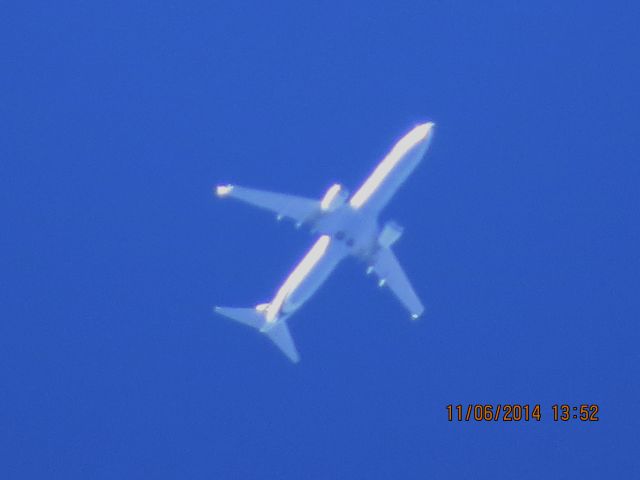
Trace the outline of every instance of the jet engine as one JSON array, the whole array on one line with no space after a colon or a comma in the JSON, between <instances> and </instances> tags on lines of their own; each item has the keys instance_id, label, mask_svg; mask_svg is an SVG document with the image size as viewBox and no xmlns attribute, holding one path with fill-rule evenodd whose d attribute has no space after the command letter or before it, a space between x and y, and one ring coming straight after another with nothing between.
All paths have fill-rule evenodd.
<instances>
[{"instance_id":1,"label":"jet engine","mask_svg":"<svg viewBox=\"0 0 640 480\"><path fill-rule=\"evenodd\" d=\"M404 230L402 226L393 221L388 221L384 226L378 238L378 242L381 247L387 248L394 244L401 236Z\"/></svg>"},{"instance_id":2,"label":"jet engine","mask_svg":"<svg viewBox=\"0 0 640 480\"><path fill-rule=\"evenodd\" d=\"M324 212L331 212L335 210L341 206L345 203L349 194L349 191L345 189L342 185L338 184L333 184L327 191L321 201L321 210Z\"/></svg>"}]
</instances>

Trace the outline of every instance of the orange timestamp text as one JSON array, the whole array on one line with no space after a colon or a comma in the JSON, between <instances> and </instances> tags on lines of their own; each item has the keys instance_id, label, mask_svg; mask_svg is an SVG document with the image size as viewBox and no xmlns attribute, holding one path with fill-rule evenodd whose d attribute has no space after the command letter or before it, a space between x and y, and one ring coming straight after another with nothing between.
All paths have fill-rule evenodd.
<instances>
[{"instance_id":1,"label":"orange timestamp text","mask_svg":"<svg viewBox=\"0 0 640 480\"><path fill-rule=\"evenodd\" d=\"M542 420L543 416L541 404L522 404L514 403L500 404L450 404L446 405L447 419L450 422L456 421L461 422L518 422L522 421L527 422L533 421L538 422ZM552 421L568 422L570 421L593 422L599 421L599 406L595 404L555 404L550 407Z\"/></svg>"}]
</instances>

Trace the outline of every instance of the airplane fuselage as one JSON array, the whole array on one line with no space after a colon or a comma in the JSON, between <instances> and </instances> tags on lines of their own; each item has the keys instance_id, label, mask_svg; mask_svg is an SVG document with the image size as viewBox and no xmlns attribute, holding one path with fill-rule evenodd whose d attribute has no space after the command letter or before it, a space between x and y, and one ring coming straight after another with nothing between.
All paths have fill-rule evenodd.
<instances>
[{"instance_id":1,"label":"airplane fuselage","mask_svg":"<svg viewBox=\"0 0 640 480\"><path fill-rule=\"evenodd\" d=\"M346 257L353 256L367 263L367 273L375 272L378 276L380 286L387 284L398 298L408 309L413 319L418 318L424 309L390 247L402 235L402 228L392 221L380 226L378 219L379 213L420 162L430 143L433 123L427 123L416 127L401 139L378 165L352 197L347 200L348 192L338 184L331 186L321 201L228 185L217 187L216 192L221 197L228 196L276 212L278 219L286 217L291 218L299 225L306 224L312 232L318 236L314 244L288 276L270 302L258 305L255 310L224 307L217 307L217 311L224 315L257 328L268 335L293 361L297 361L298 355L287 329L286 320L312 297L340 262Z\"/></svg>"},{"instance_id":2,"label":"airplane fuselage","mask_svg":"<svg viewBox=\"0 0 640 480\"><path fill-rule=\"evenodd\" d=\"M357 257L365 258L373 254L377 246L376 241L379 232L379 228L377 220L377 215L373 215L366 211L356 210L348 204L344 204L334 211L321 216L312 227L312 232L330 236L333 242L339 243L343 245L348 253Z\"/></svg>"}]
</instances>

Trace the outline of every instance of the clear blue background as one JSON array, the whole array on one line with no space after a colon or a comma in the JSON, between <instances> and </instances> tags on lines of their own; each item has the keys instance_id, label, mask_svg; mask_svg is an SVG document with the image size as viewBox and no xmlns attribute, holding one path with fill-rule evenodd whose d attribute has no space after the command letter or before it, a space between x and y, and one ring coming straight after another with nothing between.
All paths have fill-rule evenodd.
<instances>
[{"instance_id":1,"label":"clear blue background","mask_svg":"<svg viewBox=\"0 0 640 480\"><path fill-rule=\"evenodd\" d=\"M0 477L8 479L239 478L640 478L638 421L640 398L638 207L639 8L635 2L489 2L440 0L387 2L211 1L18 2L3 5L0 36L0 200L3 226L0 231ZM313 239L263 212L212 196L213 185L230 182L319 198L335 180L354 190L402 133L426 119L437 121L437 132L426 159L382 215L406 226L396 251L428 309L421 322L413 324L388 291L378 289L357 263L346 262L290 324L303 360L293 366L262 337L211 313L213 304L248 306L268 300ZM446 418L447 403L541 403L543 418L539 423L449 423ZM554 423L550 416L552 403L599 403L600 423Z\"/></svg>"}]
</instances>

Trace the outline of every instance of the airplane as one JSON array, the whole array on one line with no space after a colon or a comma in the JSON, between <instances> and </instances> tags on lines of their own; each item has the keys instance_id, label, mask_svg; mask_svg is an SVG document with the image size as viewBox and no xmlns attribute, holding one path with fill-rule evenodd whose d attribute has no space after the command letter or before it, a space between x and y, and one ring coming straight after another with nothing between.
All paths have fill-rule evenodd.
<instances>
[{"instance_id":1,"label":"airplane","mask_svg":"<svg viewBox=\"0 0 640 480\"><path fill-rule=\"evenodd\" d=\"M379 215L398 189L418 165L426 152L432 139L434 123L428 122L417 126L400 139L350 199L349 192L340 184L333 184L320 200L312 199L231 185L219 185L215 190L218 197L235 199L274 212L279 220L286 217L293 220L298 228L305 224L313 234L320 235L311 248L291 272L270 302L259 304L253 308L215 307L217 313L263 332L294 363L299 362L299 355L286 322L319 288L343 259L352 255L367 265L367 274L376 273L379 287L387 285L415 320L423 313L424 308L391 248L403 233L403 228L393 221L388 221L381 227L378 220Z\"/></svg>"}]
</instances>

